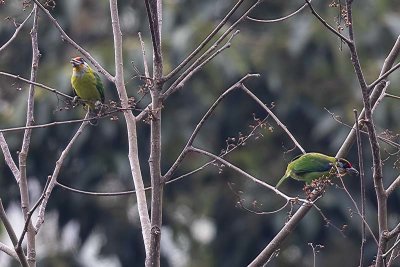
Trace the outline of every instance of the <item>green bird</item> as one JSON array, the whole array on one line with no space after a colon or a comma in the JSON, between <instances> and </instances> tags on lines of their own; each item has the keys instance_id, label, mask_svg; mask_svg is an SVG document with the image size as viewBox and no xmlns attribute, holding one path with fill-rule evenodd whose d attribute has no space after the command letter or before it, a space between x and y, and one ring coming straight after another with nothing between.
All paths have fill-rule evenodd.
<instances>
[{"instance_id":1,"label":"green bird","mask_svg":"<svg viewBox=\"0 0 400 267\"><path fill-rule=\"evenodd\" d=\"M358 171L352 167L351 163L345 159L341 158L337 158L318 153L313 152L300 155L294 158L288 165L286 171L284 175L279 181L276 186L277 189L286 179L290 177L300 181L304 181L308 185L312 183L312 181L324 176L327 178L337 173L342 176L348 173L354 175L358 175Z\"/></svg>"},{"instance_id":2,"label":"green bird","mask_svg":"<svg viewBox=\"0 0 400 267\"><path fill-rule=\"evenodd\" d=\"M71 84L77 96L83 100L88 108L89 113L89 117L93 117L97 115L96 112L96 107L99 101L103 104L105 99L104 94L104 87L101 80L99 75L88 65L82 57L76 57L71 59L70 63L72 64L73 68L71 79ZM97 119L91 119L89 124L96 125L97 123Z\"/></svg>"}]
</instances>

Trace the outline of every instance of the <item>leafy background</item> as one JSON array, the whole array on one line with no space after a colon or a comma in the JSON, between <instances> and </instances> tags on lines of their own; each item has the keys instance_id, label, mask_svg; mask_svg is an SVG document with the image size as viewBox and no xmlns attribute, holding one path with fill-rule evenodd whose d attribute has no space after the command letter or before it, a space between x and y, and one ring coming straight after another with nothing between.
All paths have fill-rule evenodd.
<instances>
[{"instance_id":1,"label":"leafy background","mask_svg":"<svg viewBox=\"0 0 400 267\"><path fill-rule=\"evenodd\" d=\"M234 38L232 47L221 54L185 85L184 89L168 99L163 110L162 168L164 172L171 166L199 120L216 98L227 88L248 73L259 73L262 77L245 82L255 94L272 108L307 151L316 151L334 155L349 131L347 127L333 120L327 109L349 124L353 122L353 108L361 109L361 93L354 75L347 49L312 16L308 9L282 23L264 24L246 21L239 26L240 34ZM236 206L238 194L248 207L269 212L284 204L273 193L227 169L211 166L165 187L162 244L162 266L246 266L281 228L288 216L289 210L270 215L256 215ZM39 234L38 266L143 266L144 250L134 196L96 197L81 195L57 188L51 197L45 226ZM310 244L323 245L316 258L318 266L357 266L360 245L360 221L348 196L339 187L331 186L318 204L332 224L328 226L316 209L307 215L295 231L284 243L277 257L271 262L271 266L311 266L313 258ZM133 187L127 157L127 146L124 121L103 119L98 126L87 129L74 146L63 167L59 181L72 187L92 191L116 191L129 189ZM166 74L184 59L214 27L235 2L226 0L211 1L167 0L163 8L163 51ZM384 59L400 32L400 3L394 0L374 1L354 2L354 24L361 62L367 82L372 82L378 75ZM56 1L52 13L67 33L113 73L112 31L107 1ZM268 117L266 127L227 157L233 163L270 184L275 184L282 175L288 161L299 153L282 130ZM256 123L255 118L263 119L267 114L241 92L235 92L224 100L202 130L195 144L216 154L226 147L228 138L238 138L239 133L246 135ZM137 33L141 31L146 43L149 63L151 59L151 43L143 1L120 0L119 5L124 41L125 75L128 93L138 99L142 97L138 90L144 85L136 76L135 68L144 73ZM60 38L59 34L42 12L39 21L39 47L41 56L37 81L71 94L69 80L71 71L70 58L79 54ZM79 125L72 124L34 130L28 161L28 171L32 201L37 198L60 153ZM0 76L0 128L24 125L27 85ZM0 70L29 78L31 54L29 26L25 26L12 45L0 54ZM35 94L35 116L37 124L83 117L82 108L66 109L62 98L38 88ZM0 195L14 224L22 226L18 187L0 155ZM8 16L21 23L32 7L23 9L23 1L5 1L0 7L0 44L6 42L15 30ZM397 100L386 98L375 113L379 134L388 129L395 139L399 129ZM266 1L251 15L257 18L276 18L289 13L302 5L302 1ZM372 228L376 229L376 204L370 172L371 160L367 139L363 138L367 177L367 217ZM149 128L146 123L139 123L140 157L146 184L148 185ZM397 176L397 155L389 156L395 150L382 144L386 185ZM339 10L320 0L313 5L332 26L338 21ZM175 175L183 174L207 162L202 156L190 155ZM13 132L5 134L15 160L21 144L23 132ZM397 191L390 199L390 226L398 222L400 215L396 207L400 196ZM290 180L281 190L289 194L303 196L302 184ZM359 200L359 180L350 178L345 181L354 198ZM376 251L371 235L367 235L366 259L371 262ZM397 95L400 82L400 75L393 73L388 91ZM115 89L106 82L106 99L117 100ZM1 266L17 266L3 253L0 259ZM357 164L356 151L354 147L347 159ZM138 105L144 108L150 100L146 95ZM342 257L350 254L345 264ZM3 232L1 240L8 241Z\"/></svg>"}]
</instances>

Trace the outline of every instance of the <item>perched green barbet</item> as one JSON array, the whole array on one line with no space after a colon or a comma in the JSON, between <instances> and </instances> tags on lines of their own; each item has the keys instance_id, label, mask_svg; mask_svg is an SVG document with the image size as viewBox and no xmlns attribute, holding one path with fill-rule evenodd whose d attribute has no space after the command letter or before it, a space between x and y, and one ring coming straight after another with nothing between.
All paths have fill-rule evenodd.
<instances>
[{"instance_id":1,"label":"perched green barbet","mask_svg":"<svg viewBox=\"0 0 400 267\"><path fill-rule=\"evenodd\" d=\"M77 96L83 100L88 108L89 112L89 117L93 117L96 116L96 103L99 101L104 104L104 87L100 78L98 74L86 63L82 57L76 57L71 59L70 63L72 64L73 68L71 79L71 84ZM96 125L98 120L93 119L89 121L92 125Z\"/></svg>"},{"instance_id":2,"label":"perched green barbet","mask_svg":"<svg viewBox=\"0 0 400 267\"><path fill-rule=\"evenodd\" d=\"M288 165L285 174L279 181L276 186L277 189L286 179L290 177L300 181L304 181L307 185L311 184L313 180L323 177L323 176L327 178L331 176L338 175L342 176L348 173L354 175L358 175L358 171L354 168L352 166L350 162L342 158L337 158L329 156L319 153L307 153L298 156L293 159Z\"/></svg>"}]
</instances>

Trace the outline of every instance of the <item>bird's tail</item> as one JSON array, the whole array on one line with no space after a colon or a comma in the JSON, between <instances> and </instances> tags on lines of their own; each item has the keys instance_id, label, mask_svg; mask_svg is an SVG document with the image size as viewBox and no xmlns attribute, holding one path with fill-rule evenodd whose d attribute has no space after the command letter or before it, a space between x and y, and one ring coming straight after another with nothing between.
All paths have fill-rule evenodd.
<instances>
[{"instance_id":1,"label":"bird's tail","mask_svg":"<svg viewBox=\"0 0 400 267\"><path fill-rule=\"evenodd\" d=\"M278 182L275 187L276 188L277 188L289 177L285 174Z\"/></svg>"}]
</instances>

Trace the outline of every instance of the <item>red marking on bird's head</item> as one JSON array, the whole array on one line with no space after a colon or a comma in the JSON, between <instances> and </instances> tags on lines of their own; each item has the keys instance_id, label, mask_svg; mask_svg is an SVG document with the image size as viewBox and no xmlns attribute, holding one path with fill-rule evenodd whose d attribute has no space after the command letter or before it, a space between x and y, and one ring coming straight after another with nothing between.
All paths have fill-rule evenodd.
<instances>
[{"instance_id":1,"label":"red marking on bird's head","mask_svg":"<svg viewBox=\"0 0 400 267\"><path fill-rule=\"evenodd\" d=\"M338 159L338 163L339 163L341 168L347 169L348 168L352 168L352 164L348 161L346 159L340 158Z\"/></svg>"},{"instance_id":2,"label":"red marking on bird's head","mask_svg":"<svg viewBox=\"0 0 400 267\"><path fill-rule=\"evenodd\" d=\"M81 57L74 57L76 58L72 58L70 62L73 66L74 67L78 67L84 64L85 62L83 58Z\"/></svg>"}]
</instances>

